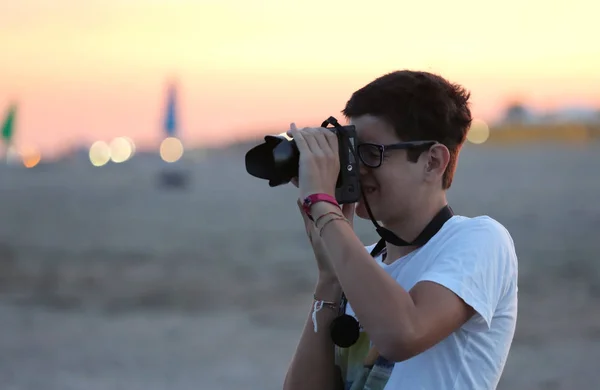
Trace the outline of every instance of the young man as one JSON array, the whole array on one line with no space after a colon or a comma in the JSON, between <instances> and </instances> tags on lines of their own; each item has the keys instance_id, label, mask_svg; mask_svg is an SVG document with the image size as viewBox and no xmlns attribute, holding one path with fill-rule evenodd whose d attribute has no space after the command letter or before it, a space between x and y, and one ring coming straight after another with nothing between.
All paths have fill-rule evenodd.
<instances>
[{"instance_id":1,"label":"young man","mask_svg":"<svg viewBox=\"0 0 600 390\"><path fill-rule=\"evenodd\" d=\"M471 218L450 214L427 241L414 245L395 246L388 242L380 253L369 254L375 245L364 246L351 228L355 205L337 206L324 199L334 197L335 183L340 169L336 134L321 128L296 129L294 124L288 134L295 139L300 153L298 185L301 199L313 199L307 210L300 207L317 262L319 275L310 314L286 376L284 390L368 389L372 390L427 389L435 390L464 389L480 390L495 389L504 367L514 334L517 315L517 259L511 237L501 224L487 216ZM447 205L446 191L450 188L461 148L472 120L469 105L469 94L463 88L436 75L424 72L398 71L380 77L354 93L342 113L355 125L359 140L360 178L365 197L356 206L356 215L367 219L366 201L376 221L408 243L412 243ZM329 326L337 316L342 292L348 301L345 312L356 318L360 326L360 337L348 349L334 346Z\"/></svg>"}]
</instances>

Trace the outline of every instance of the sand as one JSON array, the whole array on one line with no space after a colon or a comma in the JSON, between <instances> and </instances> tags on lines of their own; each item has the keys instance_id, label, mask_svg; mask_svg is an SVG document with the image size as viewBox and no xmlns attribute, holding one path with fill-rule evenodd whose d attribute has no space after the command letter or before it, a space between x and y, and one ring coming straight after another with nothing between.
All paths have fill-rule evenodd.
<instances>
[{"instance_id":1,"label":"sand","mask_svg":"<svg viewBox=\"0 0 600 390\"><path fill-rule=\"evenodd\" d=\"M142 155L124 164L96 168L77 158L29 170L0 166L0 381L2 389L33 390L100 389L279 389L307 314L316 273L295 203L296 189L290 186L269 188L265 182L249 176L243 167L243 149L214 150L199 161L186 160L175 166L165 166L153 156ZM600 379L597 363L600 353L600 216L600 145L562 146L548 145L512 147L465 147L449 198L456 213L469 216L488 214L504 224L513 235L520 263L520 307L517 333L499 389L593 389ZM157 176L166 169L190 173L190 187L184 190L166 190L157 186ZM377 238L368 221L357 221L357 233L368 244Z\"/></svg>"}]
</instances>

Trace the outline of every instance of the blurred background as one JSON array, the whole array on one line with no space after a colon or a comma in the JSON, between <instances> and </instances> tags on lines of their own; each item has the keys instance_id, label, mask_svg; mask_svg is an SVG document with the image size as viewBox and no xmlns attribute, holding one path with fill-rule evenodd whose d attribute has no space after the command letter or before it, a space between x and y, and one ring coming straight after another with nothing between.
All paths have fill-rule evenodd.
<instances>
[{"instance_id":1,"label":"blurred background","mask_svg":"<svg viewBox=\"0 0 600 390\"><path fill-rule=\"evenodd\" d=\"M600 204L600 52L597 23L599 7L593 0L519 1L488 2L465 0L402 3L398 2L203 0L0 0L0 131L0 389L19 390L114 389L279 389L311 304L316 270L295 202L298 193L291 185L274 188L245 173L244 154L267 134L280 134L294 121L300 127L317 125L331 115L343 120L340 112L353 91L386 72L404 68L436 72L471 89L474 119L449 196L454 211L465 216L490 215L506 226L513 236L520 262L520 307L517 333L499 389L597 389L600 378L597 363L600 358ZM367 245L377 238L369 221L357 221L357 232Z\"/></svg>"}]
</instances>

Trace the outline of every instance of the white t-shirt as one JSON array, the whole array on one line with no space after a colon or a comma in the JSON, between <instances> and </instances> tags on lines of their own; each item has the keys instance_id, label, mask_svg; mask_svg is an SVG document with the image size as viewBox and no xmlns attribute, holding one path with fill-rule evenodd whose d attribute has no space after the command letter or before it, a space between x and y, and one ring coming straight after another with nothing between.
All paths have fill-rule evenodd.
<instances>
[{"instance_id":1,"label":"white t-shirt","mask_svg":"<svg viewBox=\"0 0 600 390\"><path fill-rule=\"evenodd\" d=\"M385 390L423 389L430 390L490 390L496 388L504 367L514 335L517 315L518 269L517 259L512 238L504 227L492 218L485 216L470 218L462 216L453 216L427 244L388 265L382 262L381 256L374 259L405 289L409 290L419 281L433 281L453 291L476 311L475 315L458 330L431 348L408 360L394 364ZM350 302L346 312L354 316ZM365 247L370 252L375 245Z\"/></svg>"}]
</instances>

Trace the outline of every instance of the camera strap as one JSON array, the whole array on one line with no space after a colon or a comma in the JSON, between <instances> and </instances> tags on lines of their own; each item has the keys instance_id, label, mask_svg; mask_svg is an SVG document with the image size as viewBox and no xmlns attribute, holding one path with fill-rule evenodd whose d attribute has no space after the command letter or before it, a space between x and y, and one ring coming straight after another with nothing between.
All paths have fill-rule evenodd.
<instances>
[{"instance_id":1,"label":"camera strap","mask_svg":"<svg viewBox=\"0 0 600 390\"><path fill-rule=\"evenodd\" d=\"M329 118L322 122L321 127L326 128L329 123L339 130L343 128L335 118L331 116Z\"/></svg>"},{"instance_id":2,"label":"camera strap","mask_svg":"<svg viewBox=\"0 0 600 390\"><path fill-rule=\"evenodd\" d=\"M384 242L384 246L386 241L395 246L423 246L431 237L437 233L444 223L454 215L453 210L447 205L442 208L419 235L415 240L408 242L399 237L390 230L378 224L373 216L364 192L361 185L360 191L369 216L376 229L377 232Z\"/></svg>"}]
</instances>

